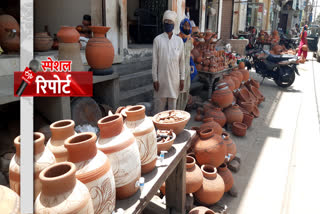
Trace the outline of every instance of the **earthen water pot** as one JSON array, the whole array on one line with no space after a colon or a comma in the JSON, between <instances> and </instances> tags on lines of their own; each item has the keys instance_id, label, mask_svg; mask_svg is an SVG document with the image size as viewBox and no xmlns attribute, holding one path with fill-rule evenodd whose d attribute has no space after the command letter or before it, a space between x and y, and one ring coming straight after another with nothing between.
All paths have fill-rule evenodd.
<instances>
[{"instance_id":1,"label":"earthen water pot","mask_svg":"<svg viewBox=\"0 0 320 214\"><path fill-rule=\"evenodd\" d=\"M235 76L231 76L232 81L234 82L235 88L235 89L239 89L241 84L241 83L237 77Z\"/></svg>"},{"instance_id":2,"label":"earthen water pot","mask_svg":"<svg viewBox=\"0 0 320 214\"><path fill-rule=\"evenodd\" d=\"M74 213L81 214L94 213L93 204L88 188L81 182L76 178L76 167L73 163L69 162L60 162L62 163L57 163L43 170L39 175L42 186L41 191L35 202L35 214L59 213L60 214Z\"/></svg>"},{"instance_id":3,"label":"earthen water pot","mask_svg":"<svg viewBox=\"0 0 320 214\"><path fill-rule=\"evenodd\" d=\"M227 148L227 156L229 156L229 160L226 159L226 162L231 162L234 158L237 152L237 148L236 145L227 132L223 132L222 135L222 137L223 141Z\"/></svg>"},{"instance_id":4,"label":"earthen water pot","mask_svg":"<svg viewBox=\"0 0 320 214\"><path fill-rule=\"evenodd\" d=\"M211 98L212 102L216 104L221 108L225 108L231 105L234 97L232 92L227 85L228 84L222 83L220 84L218 84L216 89L213 93Z\"/></svg>"},{"instance_id":5,"label":"earthen water pot","mask_svg":"<svg viewBox=\"0 0 320 214\"><path fill-rule=\"evenodd\" d=\"M116 192L114 176L112 171L110 162L108 157L104 153L97 149L96 144L97 137L95 133L89 132L85 132L78 134L74 135L66 139L64 145L68 151L68 161L74 163L77 169L76 174L76 178L84 184L85 184L89 191L93 202L94 213L108 214L112 213L115 207L116 197Z\"/></svg>"},{"instance_id":6,"label":"earthen water pot","mask_svg":"<svg viewBox=\"0 0 320 214\"><path fill-rule=\"evenodd\" d=\"M221 135L223 131L222 128L219 123L215 122L213 117L209 117L204 119L203 120L204 123L200 126L201 131L202 130L204 130L208 128L212 128L214 130L214 134Z\"/></svg>"},{"instance_id":7,"label":"earthen water pot","mask_svg":"<svg viewBox=\"0 0 320 214\"><path fill-rule=\"evenodd\" d=\"M238 70L236 71L232 71L230 74L230 75L235 77L238 78L238 79L240 83L241 84L244 79L242 73Z\"/></svg>"},{"instance_id":8,"label":"earthen water pot","mask_svg":"<svg viewBox=\"0 0 320 214\"><path fill-rule=\"evenodd\" d=\"M246 124L248 128L250 127L254 118L254 116L250 114L246 113L244 113L244 115L242 123Z\"/></svg>"},{"instance_id":9,"label":"earthen water pot","mask_svg":"<svg viewBox=\"0 0 320 214\"><path fill-rule=\"evenodd\" d=\"M128 108L126 112L127 116L124 126L130 130L136 138L138 145L140 154L141 162L141 170L143 174L147 173L151 171L155 168L157 157L157 136L154 125L152 119L146 117L145 112L145 106L141 105L136 105Z\"/></svg>"},{"instance_id":10,"label":"earthen water pot","mask_svg":"<svg viewBox=\"0 0 320 214\"><path fill-rule=\"evenodd\" d=\"M98 121L98 126L100 130L100 136L96 144L98 149L106 154L109 158L115 179L116 187L116 199L124 199L130 197L138 191L138 186L136 186L136 182L140 179L141 175L141 166L140 155L138 145L134 136L131 131L123 126L123 117L119 114L115 114L103 118Z\"/></svg>"},{"instance_id":11,"label":"earthen water pot","mask_svg":"<svg viewBox=\"0 0 320 214\"><path fill-rule=\"evenodd\" d=\"M211 128L207 128L209 129L201 130L200 133L200 138L195 144L194 148L194 152L196 156L196 159L200 165L205 164L209 164L215 166L219 166L224 162L227 151L226 145L224 143L221 137L221 135L214 134L214 130Z\"/></svg>"},{"instance_id":12,"label":"earthen water pot","mask_svg":"<svg viewBox=\"0 0 320 214\"><path fill-rule=\"evenodd\" d=\"M203 105L203 112L205 116L206 114L206 113L216 107L216 106L209 102L205 102Z\"/></svg>"},{"instance_id":13,"label":"earthen water pot","mask_svg":"<svg viewBox=\"0 0 320 214\"><path fill-rule=\"evenodd\" d=\"M193 193L200 189L202 185L203 180L203 176L201 171L199 167L196 164L196 162L194 158L190 156L187 156L186 159L186 193Z\"/></svg>"},{"instance_id":14,"label":"earthen water pot","mask_svg":"<svg viewBox=\"0 0 320 214\"><path fill-rule=\"evenodd\" d=\"M231 76L229 75L224 75L223 79L228 85L231 91L235 90L236 88L236 86Z\"/></svg>"},{"instance_id":15,"label":"earthen water pot","mask_svg":"<svg viewBox=\"0 0 320 214\"><path fill-rule=\"evenodd\" d=\"M8 36L5 36L3 40L1 42L1 48L6 52L10 53L14 53L19 52L20 48L20 37L19 32L16 32L16 29L7 28L5 29L8 33L9 32Z\"/></svg>"},{"instance_id":16,"label":"earthen water pot","mask_svg":"<svg viewBox=\"0 0 320 214\"><path fill-rule=\"evenodd\" d=\"M228 124L232 124L234 122L242 122L243 118L243 114L241 110L240 110L238 105L237 104L235 105L230 107L224 110L225 116L226 114L227 122Z\"/></svg>"},{"instance_id":17,"label":"earthen water pot","mask_svg":"<svg viewBox=\"0 0 320 214\"><path fill-rule=\"evenodd\" d=\"M49 36L47 32L39 32L41 33L36 33L34 39L34 50L37 51L47 51L51 49L53 44L53 38Z\"/></svg>"},{"instance_id":18,"label":"earthen water pot","mask_svg":"<svg viewBox=\"0 0 320 214\"><path fill-rule=\"evenodd\" d=\"M5 186L1 185L0 186L0 199L1 197L0 203L0 207L1 213L12 214L20 214L20 198L18 194L11 189Z\"/></svg>"},{"instance_id":19,"label":"earthen water pot","mask_svg":"<svg viewBox=\"0 0 320 214\"><path fill-rule=\"evenodd\" d=\"M249 71L245 69L239 69L239 72L241 72L243 76L243 81L246 82L249 80L250 76Z\"/></svg>"},{"instance_id":20,"label":"earthen water pot","mask_svg":"<svg viewBox=\"0 0 320 214\"><path fill-rule=\"evenodd\" d=\"M80 38L80 35L78 31L77 31L75 27L63 26L62 26L58 32L57 35L57 37L59 41L59 43L78 43Z\"/></svg>"},{"instance_id":21,"label":"earthen water pot","mask_svg":"<svg viewBox=\"0 0 320 214\"><path fill-rule=\"evenodd\" d=\"M224 163L218 167L218 173L222 178L224 182L225 186L225 192L228 192L232 187L234 183L233 175L232 174L230 170L228 169L227 164Z\"/></svg>"},{"instance_id":22,"label":"earthen water pot","mask_svg":"<svg viewBox=\"0 0 320 214\"><path fill-rule=\"evenodd\" d=\"M217 107L213 107L213 108L206 111L205 116L207 118L208 118L212 117L214 121L216 121L223 128L226 123L226 119L227 121L225 114L223 113L221 108Z\"/></svg>"},{"instance_id":23,"label":"earthen water pot","mask_svg":"<svg viewBox=\"0 0 320 214\"><path fill-rule=\"evenodd\" d=\"M241 122L234 122L232 125L232 133L237 136L241 136L241 137L246 135L247 125Z\"/></svg>"},{"instance_id":24,"label":"earthen water pot","mask_svg":"<svg viewBox=\"0 0 320 214\"><path fill-rule=\"evenodd\" d=\"M202 206L197 206L199 207L196 207L191 210L190 210L188 214L215 214L215 212L211 210L206 207Z\"/></svg>"},{"instance_id":25,"label":"earthen water pot","mask_svg":"<svg viewBox=\"0 0 320 214\"><path fill-rule=\"evenodd\" d=\"M57 162L56 161L55 158L51 151L46 148L44 144L45 137L42 133L38 132L34 132L34 199L37 197L41 190L41 183L39 179L39 173L44 169ZM14 139L14 143L16 150L16 154L12 158L9 167L9 176L10 188L20 195L20 158L21 151L20 140L20 135Z\"/></svg>"},{"instance_id":26,"label":"earthen water pot","mask_svg":"<svg viewBox=\"0 0 320 214\"><path fill-rule=\"evenodd\" d=\"M86 58L88 62L89 65L94 69L106 69L111 67L113 63L114 57L114 48L110 40L109 40L105 37L106 33L111 29L109 27L99 26L90 26L91 31L92 30L94 37L89 40L86 47Z\"/></svg>"},{"instance_id":27,"label":"earthen water pot","mask_svg":"<svg viewBox=\"0 0 320 214\"><path fill-rule=\"evenodd\" d=\"M19 24L16 19L12 16L11 15L3 14L4 15L0 15L0 46L2 46L2 41L6 40L10 33L10 32L5 29L15 29L17 32L18 33L20 32L20 28Z\"/></svg>"},{"instance_id":28,"label":"earthen water pot","mask_svg":"<svg viewBox=\"0 0 320 214\"><path fill-rule=\"evenodd\" d=\"M206 206L212 205L216 203L223 197L225 190L225 186L224 182L222 178L218 173L216 168L210 165L202 165L201 168L204 177L202 186L198 191L194 193L194 195L197 201L204 205L208 205Z\"/></svg>"}]
</instances>

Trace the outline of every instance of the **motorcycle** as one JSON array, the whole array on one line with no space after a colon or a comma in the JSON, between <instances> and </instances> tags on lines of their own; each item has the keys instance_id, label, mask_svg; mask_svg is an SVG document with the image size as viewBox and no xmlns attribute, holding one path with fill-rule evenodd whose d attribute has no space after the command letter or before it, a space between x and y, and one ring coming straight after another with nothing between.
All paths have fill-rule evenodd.
<instances>
[{"instance_id":1,"label":"motorcycle","mask_svg":"<svg viewBox=\"0 0 320 214\"><path fill-rule=\"evenodd\" d=\"M294 49L294 50L298 47L299 43L299 39L298 37L294 38L289 38L283 34L280 34L280 40L279 44L282 45L283 45L287 48L285 49Z\"/></svg>"},{"instance_id":2,"label":"motorcycle","mask_svg":"<svg viewBox=\"0 0 320 214\"><path fill-rule=\"evenodd\" d=\"M262 84L265 78L272 79L279 87L286 88L292 85L295 79L295 74L300 75L297 68L297 62L298 58L297 56L285 54L286 55L273 55L269 53L261 48L256 49L252 49L247 51L245 63L249 70L254 67L256 72L263 77L261 84Z\"/></svg>"}]
</instances>

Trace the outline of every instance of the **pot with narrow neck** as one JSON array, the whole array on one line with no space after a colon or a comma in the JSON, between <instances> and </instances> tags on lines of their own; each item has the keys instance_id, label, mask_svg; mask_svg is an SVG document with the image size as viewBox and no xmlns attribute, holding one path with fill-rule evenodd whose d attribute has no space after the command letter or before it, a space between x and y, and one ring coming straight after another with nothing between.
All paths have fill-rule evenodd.
<instances>
[{"instance_id":1,"label":"pot with narrow neck","mask_svg":"<svg viewBox=\"0 0 320 214\"><path fill-rule=\"evenodd\" d=\"M222 135L222 137L223 141L227 148L227 157L228 157L230 158L226 159L226 162L231 162L234 158L236 154L237 150L236 145L232 139L231 139L229 134L227 132L223 132Z\"/></svg>"},{"instance_id":2,"label":"pot with narrow neck","mask_svg":"<svg viewBox=\"0 0 320 214\"><path fill-rule=\"evenodd\" d=\"M192 156L187 156L186 159L186 193L193 193L200 189L203 181L203 176L201 171L199 167L196 163L195 158L191 157Z\"/></svg>"},{"instance_id":3,"label":"pot with narrow neck","mask_svg":"<svg viewBox=\"0 0 320 214\"><path fill-rule=\"evenodd\" d=\"M225 163L222 164L222 165L218 167L218 173L222 178L224 182L225 186L225 192L228 192L232 187L234 183L234 181L231 171L230 171Z\"/></svg>"}]
</instances>

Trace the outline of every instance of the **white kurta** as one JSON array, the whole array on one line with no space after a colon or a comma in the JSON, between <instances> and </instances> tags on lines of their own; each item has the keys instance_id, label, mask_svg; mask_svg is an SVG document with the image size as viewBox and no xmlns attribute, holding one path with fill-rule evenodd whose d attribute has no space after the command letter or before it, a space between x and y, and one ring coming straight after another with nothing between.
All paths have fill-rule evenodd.
<instances>
[{"instance_id":1,"label":"white kurta","mask_svg":"<svg viewBox=\"0 0 320 214\"><path fill-rule=\"evenodd\" d=\"M170 40L167 33L162 33L155 38L153 42L153 53L152 72L153 80L154 82L159 81L159 91L154 94L161 98L173 98L177 99L179 95L179 91L180 80L185 80L185 69L184 44L181 38L173 34Z\"/></svg>"}]
</instances>

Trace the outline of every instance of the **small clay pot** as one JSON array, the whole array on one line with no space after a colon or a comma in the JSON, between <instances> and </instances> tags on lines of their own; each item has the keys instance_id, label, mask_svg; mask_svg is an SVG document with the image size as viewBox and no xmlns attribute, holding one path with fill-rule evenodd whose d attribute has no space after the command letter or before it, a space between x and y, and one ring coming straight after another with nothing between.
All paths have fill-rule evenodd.
<instances>
[{"instance_id":1,"label":"small clay pot","mask_svg":"<svg viewBox=\"0 0 320 214\"><path fill-rule=\"evenodd\" d=\"M254 116L250 114L246 113L244 113L243 121L242 122L247 125L248 128L251 127L252 122L254 118Z\"/></svg>"},{"instance_id":2,"label":"small clay pot","mask_svg":"<svg viewBox=\"0 0 320 214\"><path fill-rule=\"evenodd\" d=\"M242 122L243 118L243 114L241 110L240 110L238 105L237 104L228 108L224 111L225 114L227 119L227 123L230 124L234 123L235 122Z\"/></svg>"},{"instance_id":3,"label":"small clay pot","mask_svg":"<svg viewBox=\"0 0 320 214\"><path fill-rule=\"evenodd\" d=\"M243 123L239 122L234 122L232 125L232 133L237 136L244 136L246 135L247 125Z\"/></svg>"},{"instance_id":4,"label":"small clay pot","mask_svg":"<svg viewBox=\"0 0 320 214\"><path fill-rule=\"evenodd\" d=\"M232 187L234 183L234 181L231 171L228 169L227 164L224 163L218 167L218 173L222 178L224 180L225 188L225 192L228 192Z\"/></svg>"},{"instance_id":5,"label":"small clay pot","mask_svg":"<svg viewBox=\"0 0 320 214\"><path fill-rule=\"evenodd\" d=\"M60 43L78 43L80 38L80 35L78 31L74 27L62 26L58 32L57 35L58 39Z\"/></svg>"},{"instance_id":6,"label":"small clay pot","mask_svg":"<svg viewBox=\"0 0 320 214\"><path fill-rule=\"evenodd\" d=\"M34 50L37 51L47 51L51 49L53 44L53 38L50 37L47 32L39 32L41 33L36 33L34 39Z\"/></svg>"},{"instance_id":7,"label":"small clay pot","mask_svg":"<svg viewBox=\"0 0 320 214\"><path fill-rule=\"evenodd\" d=\"M212 109L207 110L205 114L205 118L208 117L208 118L212 117L214 121L216 121L222 128L226 123L227 119L225 115L222 111L222 109L217 107L213 107Z\"/></svg>"},{"instance_id":8,"label":"small clay pot","mask_svg":"<svg viewBox=\"0 0 320 214\"><path fill-rule=\"evenodd\" d=\"M240 102L239 105L240 106L245 109L250 113L252 112L254 104L251 102Z\"/></svg>"}]
</instances>

